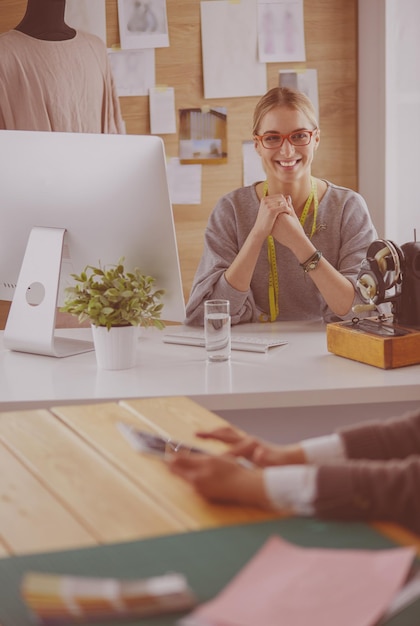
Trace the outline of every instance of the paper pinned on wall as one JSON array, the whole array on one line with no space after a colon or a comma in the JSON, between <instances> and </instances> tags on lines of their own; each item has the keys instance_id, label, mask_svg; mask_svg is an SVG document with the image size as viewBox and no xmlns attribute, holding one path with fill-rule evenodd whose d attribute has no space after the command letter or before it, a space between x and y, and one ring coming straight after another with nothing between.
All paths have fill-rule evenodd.
<instances>
[{"instance_id":1,"label":"paper pinned on wall","mask_svg":"<svg viewBox=\"0 0 420 626\"><path fill-rule=\"evenodd\" d=\"M257 52L256 0L241 0L241 2L234 2L227 0L205 0L200 3L201 11L201 28L204 86L204 98L242 97L263 95L267 90L267 78L266 65L258 61Z\"/></svg>"},{"instance_id":2,"label":"paper pinned on wall","mask_svg":"<svg viewBox=\"0 0 420 626\"><path fill-rule=\"evenodd\" d=\"M180 160L174 157L169 159L167 165L167 175L170 199L172 204L201 204L201 199L202 164L186 165L180 164Z\"/></svg>"},{"instance_id":3,"label":"paper pinned on wall","mask_svg":"<svg viewBox=\"0 0 420 626\"><path fill-rule=\"evenodd\" d=\"M303 0L258 0L258 45L259 61L264 62L293 62L306 60L305 51L304 22Z\"/></svg>"},{"instance_id":4,"label":"paper pinned on wall","mask_svg":"<svg viewBox=\"0 0 420 626\"><path fill-rule=\"evenodd\" d=\"M139 49L163 47L169 47L169 39L166 6L166 0L118 0L118 17L121 49Z\"/></svg>"},{"instance_id":5,"label":"paper pinned on wall","mask_svg":"<svg viewBox=\"0 0 420 626\"><path fill-rule=\"evenodd\" d=\"M155 86L155 49L135 50L108 49L108 54L118 96L139 96L148 95L149 89Z\"/></svg>"},{"instance_id":6,"label":"paper pinned on wall","mask_svg":"<svg viewBox=\"0 0 420 626\"><path fill-rule=\"evenodd\" d=\"M283 86L292 88L302 92L309 97L315 109L317 119L319 120L319 107L318 84L317 69L307 69L297 70L287 69L285 70L279 70L279 86Z\"/></svg>"},{"instance_id":7,"label":"paper pinned on wall","mask_svg":"<svg viewBox=\"0 0 420 626\"><path fill-rule=\"evenodd\" d=\"M157 86L149 90L150 130L151 134L171 134L176 133L175 95L174 88L165 86Z\"/></svg>"},{"instance_id":8,"label":"paper pinned on wall","mask_svg":"<svg viewBox=\"0 0 420 626\"><path fill-rule=\"evenodd\" d=\"M243 170L243 185L246 186L251 185L256 182L262 181L266 179L266 175L262 166L261 158L255 149L253 141L244 141L242 144Z\"/></svg>"},{"instance_id":9,"label":"paper pinned on wall","mask_svg":"<svg viewBox=\"0 0 420 626\"><path fill-rule=\"evenodd\" d=\"M65 20L67 24L75 29L95 34L99 37L106 43L106 9L105 0L67 0L65 8Z\"/></svg>"},{"instance_id":10,"label":"paper pinned on wall","mask_svg":"<svg viewBox=\"0 0 420 626\"><path fill-rule=\"evenodd\" d=\"M206 107L196 108L180 109L179 114L179 155L181 163L186 164L192 164L196 163L218 165L227 162L228 153L227 150L228 143L227 138L227 111L225 107L220 107L216 106L210 107Z\"/></svg>"}]
</instances>

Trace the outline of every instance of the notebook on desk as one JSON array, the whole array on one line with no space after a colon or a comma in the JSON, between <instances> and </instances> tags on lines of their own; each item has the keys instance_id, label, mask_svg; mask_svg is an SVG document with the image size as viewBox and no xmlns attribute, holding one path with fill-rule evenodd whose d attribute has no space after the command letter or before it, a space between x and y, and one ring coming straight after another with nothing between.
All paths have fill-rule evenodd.
<instances>
[{"instance_id":1,"label":"notebook on desk","mask_svg":"<svg viewBox=\"0 0 420 626\"><path fill-rule=\"evenodd\" d=\"M278 335L270 333L259 332L243 333L239 327L232 329L231 340L231 346L232 350L266 353L269 349L287 344L286 340ZM181 326L173 326L165 330L163 334L163 342L170 343L195 346L204 347L205 345L204 329L201 327L192 327L183 325Z\"/></svg>"}]
</instances>

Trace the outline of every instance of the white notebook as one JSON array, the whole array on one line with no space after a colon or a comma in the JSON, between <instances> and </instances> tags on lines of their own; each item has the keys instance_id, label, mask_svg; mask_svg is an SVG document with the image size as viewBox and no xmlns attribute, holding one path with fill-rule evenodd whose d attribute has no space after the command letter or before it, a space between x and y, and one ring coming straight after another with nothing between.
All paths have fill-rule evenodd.
<instances>
[{"instance_id":1,"label":"white notebook","mask_svg":"<svg viewBox=\"0 0 420 626\"><path fill-rule=\"evenodd\" d=\"M232 350L236 350L265 353L271 348L287 344L287 341L279 336L268 333L263 333L257 332L249 334L241 334L233 330L231 337L231 346ZM184 326L175 326L167 328L163 333L163 342L170 343L204 347L205 346L204 329L202 328Z\"/></svg>"}]
</instances>

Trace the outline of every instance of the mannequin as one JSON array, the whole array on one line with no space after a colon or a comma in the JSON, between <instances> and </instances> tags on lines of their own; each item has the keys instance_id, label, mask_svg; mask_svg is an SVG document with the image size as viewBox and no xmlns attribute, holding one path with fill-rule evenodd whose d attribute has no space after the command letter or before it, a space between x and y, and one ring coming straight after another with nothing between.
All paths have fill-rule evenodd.
<instances>
[{"instance_id":1,"label":"mannequin","mask_svg":"<svg viewBox=\"0 0 420 626\"><path fill-rule=\"evenodd\" d=\"M76 31L65 23L64 19L66 0L28 0L26 12L22 20L14 29L33 37L42 40L55 41L61 41L74 38L76 35Z\"/></svg>"},{"instance_id":2,"label":"mannequin","mask_svg":"<svg viewBox=\"0 0 420 626\"><path fill-rule=\"evenodd\" d=\"M124 133L124 125L108 58L106 46L102 40L93 34L77 31L65 23L66 0L27 0L27 8L22 20L14 29L0 35L0 130L24 130L99 133ZM57 313L57 327L73 326L77 321L73 316ZM0 301L0 328L4 328L10 304Z\"/></svg>"},{"instance_id":3,"label":"mannequin","mask_svg":"<svg viewBox=\"0 0 420 626\"><path fill-rule=\"evenodd\" d=\"M65 22L66 0L27 0L26 11L22 19L13 30L0 34L0 129L103 133L124 133L124 128L105 43L100 38L90 33L75 30Z\"/></svg>"}]
</instances>

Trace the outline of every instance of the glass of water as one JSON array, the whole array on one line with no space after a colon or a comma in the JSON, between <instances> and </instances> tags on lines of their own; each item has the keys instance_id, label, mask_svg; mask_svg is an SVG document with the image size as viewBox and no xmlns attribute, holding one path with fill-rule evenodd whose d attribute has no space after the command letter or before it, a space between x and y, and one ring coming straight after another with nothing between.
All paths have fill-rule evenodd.
<instances>
[{"instance_id":1,"label":"glass of water","mask_svg":"<svg viewBox=\"0 0 420 626\"><path fill-rule=\"evenodd\" d=\"M231 351L231 329L230 304L229 300L215 299L205 301L204 308L205 343L208 361L215 362L225 361L230 359Z\"/></svg>"}]
</instances>

